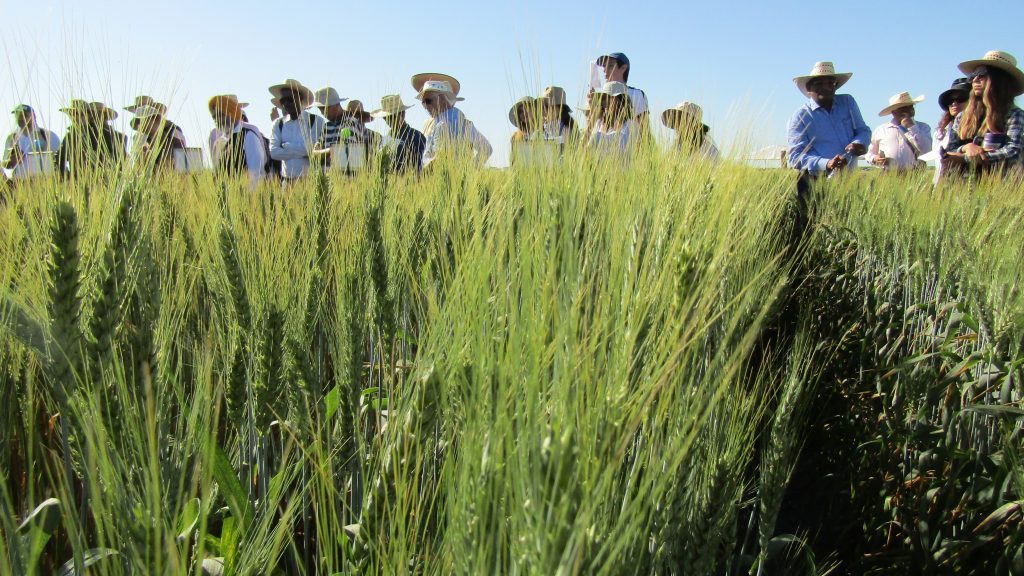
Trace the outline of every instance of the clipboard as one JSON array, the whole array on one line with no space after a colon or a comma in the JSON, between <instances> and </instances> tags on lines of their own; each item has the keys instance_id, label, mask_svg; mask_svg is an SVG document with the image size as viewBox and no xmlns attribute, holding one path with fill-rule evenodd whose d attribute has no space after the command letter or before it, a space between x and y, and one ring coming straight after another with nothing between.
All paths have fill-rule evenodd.
<instances>
[{"instance_id":1,"label":"clipboard","mask_svg":"<svg viewBox=\"0 0 1024 576\"><path fill-rule=\"evenodd\" d=\"M25 174L29 176L46 175L50 174L54 172L54 159L55 153L51 151L42 151L40 152L30 152L24 155L22 164L25 168Z\"/></svg>"},{"instance_id":2,"label":"clipboard","mask_svg":"<svg viewBox=\"0 0 1024 576\"><path fill-rule=\"evenodd\" d=\"M203 167L202 148L188 148L174 150L174 167L177 172L187 173L201 171Z\"/></svg>"},{"instance_id":3,"label":"clipboard","mask_svg":"<svg viewBox=\"0 0 1024 576\"><path fill-rule=\"evenodd\" d=\"M367 149L365 143L348 142L341 143L331 148L331 169L346 172L356 172L364 170L366 166Z\"/></svg>"}]
</instances>

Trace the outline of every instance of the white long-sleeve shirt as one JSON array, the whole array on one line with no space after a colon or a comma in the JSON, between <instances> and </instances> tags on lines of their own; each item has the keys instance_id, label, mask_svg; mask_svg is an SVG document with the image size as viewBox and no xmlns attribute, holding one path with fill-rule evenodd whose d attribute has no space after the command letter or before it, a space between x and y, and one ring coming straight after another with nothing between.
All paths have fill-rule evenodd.
<instances>
[{"instance_id":1,"label":"white long-sleeve shirt","mask_svg":"<svg viewBox=\"0 0 1024 576\"><path fill-rule=\"evenodd\" d=\"M423 168L434 160L444 147L461 143L468 144L473 151L475 160L482 166L492 154L493 149L489 142L475 127L471 121L467 120L462 112L455 108L450 108L436 117L427 121L424 130L424 134L426 141L423 157Z\"/></svg>"},{"instance_id":2,"label":"white long-sleeve shirt","mask_svg":"<svg viewBox=\"0 0 1024 576\"><path fill-rule=\"evenodd\" d=\"M282 170L284 178L293 179L305 175L309 169L309 155L319 140L324 126L324 118L307 111L303 111L297 119L280 119L274 123L270 138L270 157L283 163Z\"/></svg>"},{"instance_id":3,"label":"white long-sleeve shirt","mask_svg":"<svg viewBox=\"0 0 1024 576\"><path fill-rule=\"evenodd\" d=\"M887 168L894 169L905 169L913 167L917 162L917 156L932 151L932 141L931 128L923 122L916 122L908 129L892 122L888 122L877 127L873 130L869 147L865 159L870 162L879 157L879 151L884 152L885 157L890 159ZM908 141L909 138L919 150L915 151Z\"/></svg>"},{"instance_id":4,"label":"white long-sleeve shirt","mask_svg":"<svg viewBox=\"0 0 1024 576\"><path fill-rule=\"evenodd\" d=\"M245 155L246 170L249 175L250 182L255 184L263 178L265 174L266 156L264 143L257 128L253 125L241 122L237 122L229 132L218 127L214 128L210 133L209 140L211 159L214 167L218 166L222 155L225 151L230 135L240 132L245 128L246 132L243 142L243 148Z\"/></svg>"}]
</instances>

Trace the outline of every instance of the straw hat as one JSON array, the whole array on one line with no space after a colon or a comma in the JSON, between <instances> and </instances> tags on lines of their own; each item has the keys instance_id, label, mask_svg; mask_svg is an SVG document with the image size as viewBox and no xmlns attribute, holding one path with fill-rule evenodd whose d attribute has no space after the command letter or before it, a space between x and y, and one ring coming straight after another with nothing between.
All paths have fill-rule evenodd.
<instances>
[{"instance_id":1,"label":"straw hat","mask_svg":"<svg viewBox=\"0 0 1024 576\"><path fill-rule=\"evenodd\" d=\"M346 110L350 115L357 116L364 124L372 121L373 119L372 115L366 112L361 101L359 100L350 100L346 106Z\"/></svg>"},{"instance_id":2,"label":"straw hat","mask_svg":"<svg viewBox=\"0 0 1024 576\"><path fill-rule=\"evenodd\" d=\"M143 105L135 107L134 116L130 122L130 126L135 130L138 130L144 120L151 118L158 118L162 116L164 112L160 108L156 106Z\"/></svg>"},{"instance_id":3,"label":"straw hat","mask_svg":"<svg viewBox=\"0 0 1024 576\"><path fill-rule=\"evenodd\" d=\"M158 109L161 115L166 114L167 109L165 105L155 101L153 98L145 95L138 95L132 104L124 107L125 110L131 113L135 113L140 107L150 107Z\"/></svg>"},{"instance_id":4,"label":"straw hat","mask_svg":"<svg viewBox=\"0 0 1024 576\"><path fill-rule=\"evenodd\" d=\"M681 118L686 118L694 125L702 125L706 131L708 128L702 121L703 112L700 106L692 102L684 101L678 104L674 107L663 111L661 118L663 124L667 127L674 129L676 125L680 123Z\"/></svg>"},{"instance_id":5,"label":"straw hat","mask_svg":"<svg viewBox=\"0 0 1024 576\"><path fill-rule=\"evenodd\" d=\"M938 103L943 110L947 110L950 106L957 95L961 95L965 97L969 97L971 90L971 81L967 78L959 78L954 80L949 90L942 92L938 98Z\"/></svg>"},{"instance_id":6,"label":"straw hat","mask_svg":"<svg viewBox=\"0 0 1024 576\"><path fill-rule=\"evenodd\" d=\"M242 107L235 95L231 94L213 96L208 103L208 108L211 114L220 112L224 114L236 122L242 119Z\"/></svg>"},{"instance_id":7,"label":"straw hat","mask_svg":"<svg viewBox=\"0 0 1024 576\"><path fill-rule=\"evenodd\" d=\"M287 79L284 83L273 85L268 89L272 96L279 101L287 90L291 92L298 97L299 102L295 102L301 110L306 107L313 101L313 92L299 81L292 79Z\"/></svg>"},{"instance_id":8,"label":"straw hat","mask_svg":"<svg viewBox=\"0 0 1024 576\"><path fill-rule=\"evenodd\" d=\"M565 91L563 88L555 86L546 87L542 94L537 100L544 104L555 106L565 106L567 100Z\"/></svg>"},{"instance_id":9,"label":"straw hat","mask_svg":"<svg viewBox=\"0 0 1024 576\"><path fill-rule=\"evenodd\" d=\"M112 121L118 117L118 113L101 102L88 102L78 99L72 99L68 107L64 108L60 108L60 111L74 118L76 116L93 116L104 122Z\"/></svg>"},{"instance_id":10,"label":"straw hat","mask_svg":"<svg viewBox=\"0 0 1024 576\"><path fill-rule=\"evenodd\" d=\"M394 115L412 108L411 105L404 105L399 94L386 95L381 98L381 107L370 114L376 118L382 118Z\"/></svg>"},{"instance_id":11,"label":"straw hat","mask_svg":"<svg viewBox=\"0 0 1024 576\"><path fill-rule=\"evenodd\" d=\"M517 128L521 128L519 121L519 112L524 108L534 106L539 100L529 96L526 96L517 101L509 110L509 121Z\"/></svg>"},{"instance_id":12,"label":"straw hat","mask_svg":"<svg viewBox=\"0 0 1024 576\"><path fill-rule=\"evenodd\" d=\"M893 111L900 108L908 106L912 106L925 100L925 96L921 95L916 98L912 98L909 92L902 92L889 98L889 105L884 108L878 113L881 118L888 115Z\"/></svg>"},{"instance_id":13,"label":"straw hat","mask_svg":"<svg viewBox=\"0 0 1024 576\"><path fill-rule=\"evenodd\" d=\"M325 87L317 90L314 94L314 100L311 105L319 107L325 107L335 105L348 100L347 98L341 98L336 89L332 87Z\"/></svg>"},{"instance_id":14,"label":"straw hat","mask_svg":"<svg viewBox=\"0 0 1024 576\"><path fill-rule=\"evenodd\" d=\"M600 90L596 90L593 94L597 95L599 94L608 97L616 97L627 98L628 92L626 84L618 81L610 81L603 84ZM585 103L580 108L583 110L588 110L590 109L589 105Z\"/></svg>"},{"instance_id":15,"label":"straw hat","mask_svg":"<svg viewBox=\"0 0 1024 576\"><path fill-rule=\"evenodd\" d=\"M418 94L422 94L428 82L446 82L450 88L451 92L454 96L458 96L461 86L458 80L451 76L441 73L422 73L412 76L412 85Z\"/></svg>"},{"instance_id":16,"label":"straw hat","mask_svg":"<svg viewBox=\"0 0 1024 576\"><path fill-rule=\"evenodd\" d=\"M249 106L249 102L239 102L238 96L234 94L225 94L224 97L233 100L239 108L245 108Z\"/></svg>"},{"instance_id":17,"label":"straw hat","mask_svg":"<svg viewBox=\"0 0 1024 576\"><path fill-rule=\"evenodd\" d=\"M1019 95L1024 94L1024 71L1019 70L1016 58L1007 52L1001 51L989 51L980 59L963 62L958 66L959 70L965 74L970 75L979 67L985 66L1002 70L1008 73L1014 79L1016 86L1014 92L1015 95Z\"/></svg>"},{"instance_id":18,"label":"straw hat","mask_svg":"<svg viewBox=\"0 0 1024 576\"><path fill-rule=\"evenodd\" d=\"M816 62L808 75L795 77L793 80L796 84L798 88L805 96L809 96L807 89L808 82L816 78L825 77L832 77L836 79L837 83L837 89L845 84L852 77L852 73L836 73L833 62Z\"/></svg>"}]
</instances>

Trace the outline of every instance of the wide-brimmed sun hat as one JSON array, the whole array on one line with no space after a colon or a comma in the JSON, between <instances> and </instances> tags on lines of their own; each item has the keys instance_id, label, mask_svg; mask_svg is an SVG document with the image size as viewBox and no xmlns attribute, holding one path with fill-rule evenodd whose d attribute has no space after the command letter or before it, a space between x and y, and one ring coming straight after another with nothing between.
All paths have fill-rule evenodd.
<instances>
[{"instance_id":1,"label":"wide-brimmed sun hat","mask_svg":"<svg viewBox=\"0 0 1024 576\"><path fill-rule=\"evenodd\" d=\"M595 90L594 95L606 98L620 98L624 99L628 97L628 88L625 83L616 81L608 81L610 82L605 82L599 90ZM590 110L591 107L586 103L579 107L583 110Z\"/></svg>"},{"instance_id":2,"label":"wide-brimmed sun hat","mask_svg":"<svg viewBox=\"0 0 1024 576\"><path fill-rule=\"evenodd\" d=\"M457 93L447 81L435 80L428 80L423 84L422 89L415 98L422 101L428 93L436 93L445 95L448 100L454 102L463 101L464 99L456 95Z\"/></svg>"},{"instance_id":3,"label":"wide-brimmed sun hat","mask_svg":"<svg viewBox=\"0 0 1024 576\"><path fill-rule=\"evenodd\" d=\"M145 106L158 109L161 115L166 114L167 109L165 105L154 100L152 97L144 95L138 95L135 99L133 103L123 108L130 113L135 113L137 109Z\"/></svg>"},{"instance_id":4,"label":"wide-brimmed sun hat","mask_svg":"<svg viewBox=\"0 0 1024 576\"><path fill-rule=\"evenodd\" d=\"M300 110L310 105L313 100L313 92L299 81L292 79L286 79L283 83L274 85L267 89L275 99L280 100L286 91L290 91L300 101L296 103Z\"/></svg>"},{"instance_id":5,"label":"wide-brimmed sun hat","mask_svg":"<svg viewBox=\"0 0 1024 576\"><path fill-rule=\"evenodd\" d=\"M71 117L92 116L99 119L104 122L112 121L118 117L118 113L101 102L88 102L78 99L72 99L68 107L58 109Z\"/></svg>"},{"instance_id":6,"label":"wide-brimmed sun hat","mask_svg":"<svg viewBox=\"0 0 1024 576\"><path fill-rule=\"evenodd\" d=\"M893 111L903 107L915 105L925 100L925 96L921 95L916 98L912 98L909 92L902 92L889 98L889 105L884 108L878 113L881 118L892 113Z\"/></svg>"},{"instance_id":7,"label":"wide-brimmed sun hat","mask_svg":"<svg viewBox=\"0 0 1024 576\"><path fill-rule=\"evenodd\" d=\"M140 106L135 108L134 113L134 117L138 119L144 119L156 116L161 116L164 114L164 110L157 106Z\"/></svg>"},{"instance_id":8,"label":"wide-brimmed sun hat","mask_svg":"<svg viewBox=\"0 0 1024 576\"><path fill-rule=\"evenodd\" d=\"M317 90L314 94L314 100L310 105L320 107L325 107L339 104L349 99L345 98L341 98L337 90L332 87L325 87Z\"/></svg>"},{"instance_id":9,"label":"wide-brimmed sun hat","mask_svg":"<svg viewBox=\"0 0 1024 576\"><path fill-rule=\"evenodd\" d=\"M360 100L350 100L346 106L346 111L351 115L359 118L362 123L370 123L373 119L372 115L365 111L363 104Z\"/></svg>"},{"instance_id":10,"label":"wide-brimmed sun hat","mask_svg":"<svg viewBox=\"0 0 1024 576\"><path fill-rule=\"evenodd\" d=\"M967 78L959 78L953 81L950 89L941 93L938 98L938 103L943 110L948 110L956 96L969 97L971 90L971 81Z\"/></svg>"},{"instance_id":11,"label":"wide-brimmed sun hat","mask_svg":"<svg viewBox=\"0 0 1024 576\"><path fill-rule=\"evenodd\" d=\"M540 103L553 106L566 106L567 99L565 90L563 88L556 86L550 86L545 89L537 100Z\"/></svg>"},{"instance_id":12,"label":"wide-brimmed sun hat","mask_svg":"<svg viewBox=\"0 0 1024 576\"><path fill-rule=\"evenodd\" d=\"M429 82L446 82L450 88L453 95L457 97L461 90L461 85L459 81L453 77L447 74L432 72L420 73L412 76L411 83L417 94L422 94L428 83Z\"/></svg>"},{"instance_id":13,"label":"wide-brimmed sun hat","mask_svg":"<svg viewBox=\"0 0 1024 576\"><path fill-rule=\"evenodd\" d=\"M528 109L535 106L538 101L539 100L529 96L527 96L518 100L509 110L509 121L517 128L522 129L519 120L519 112L525 108L529 114L535 112Z\"/></svg>"},{"instance_id":14,"label":"wide-brimmed sun hat","mask_svg":"<svg viewBox=\"0 0 1024 576\"><path fill-rule=\"evenodd\" d=\"M216 95L211 98L208 103L208 108L211 114L221 113L227 116L236 122L242 119L242 107L237 98L234 94L224 94L222 95Z\"/></svg>"},{"instance_id":15,"label":"wide-brimmed sun hat","mask_svg":"<svg viewBox=\"0 0 1024 576\"><path fill-rule=\"evenodd\" d=\"M1014 81L1016 85L1014 91L1014 95L1019 95L1024 94L1024 72L1018 66L1017 60L1014 56L1007 52L995 50L988 52L980 59L966 61L959 64L958 69L965 74L970 75L981 66L986 66L992 68L996 68L1008 73Z\"/></svg>"},{"instance_id":16,"label":"wide-brimmed sun hat","mask_svg":"<svg viewBox=\"0 0 1024 576\"><path fill-rule=\"evenodd\" d=\"M695 126L699 125L707 129L709 128L702 122L703 113L702 109L699 105L686 101L678 103L675 107L663 111L661 118L662 122L665 126L673 129L682 122L688 122Z\"/></svg>"},{"instance_id":17,"label":"wide-brimmed sun hat","mask_svg":"<svg viewBox=\"0 0 1024 576\"><path fill-rule=\"evenodd\" d=\"M825 61L815 63L808 75L798 76L793 79L798 88L805 96L809 96L807 89L807 84L812 80L816 78L827 77L832 77L836 79L837 84L836 89L842 86L849 81L853 74L851 73L837 73L832 62Z\"/></svg>"},{"instance_id":18,"label":"wide-brimmed sun hat","mask_svg":"<svg viewBox=\"0 0 1024 576\"><path fill-rule=\"evenodd\" d=\"M412 106L404 104L399 94L386 95L381 98L381 108L373 111L371 115L376 118L383 118L400 113L412 108Z\"/></svg>"}]
</instances>

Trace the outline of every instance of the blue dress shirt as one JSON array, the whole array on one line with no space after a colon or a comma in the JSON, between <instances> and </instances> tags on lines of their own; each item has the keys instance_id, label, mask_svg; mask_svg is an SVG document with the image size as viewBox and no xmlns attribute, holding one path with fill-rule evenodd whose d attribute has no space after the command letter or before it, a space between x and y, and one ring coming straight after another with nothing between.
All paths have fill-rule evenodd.
<instances>
[{"instance_id":1,"label":"blue dress shirt","mask_svg":"<svg viewBox=\"0 0 1024 576\"><path fill-rule=\"evenodd\" d=\"M849 144L858 143L866 147L870 141L871 134L853 97L846 94L836 94L830 112L810 99L793 114L788 125L788 162L790 167L816 174L827 173L827 164L835 156L843 153ZM848 166L856 167L856 157Z\"/></svg>"}]
</instances>

